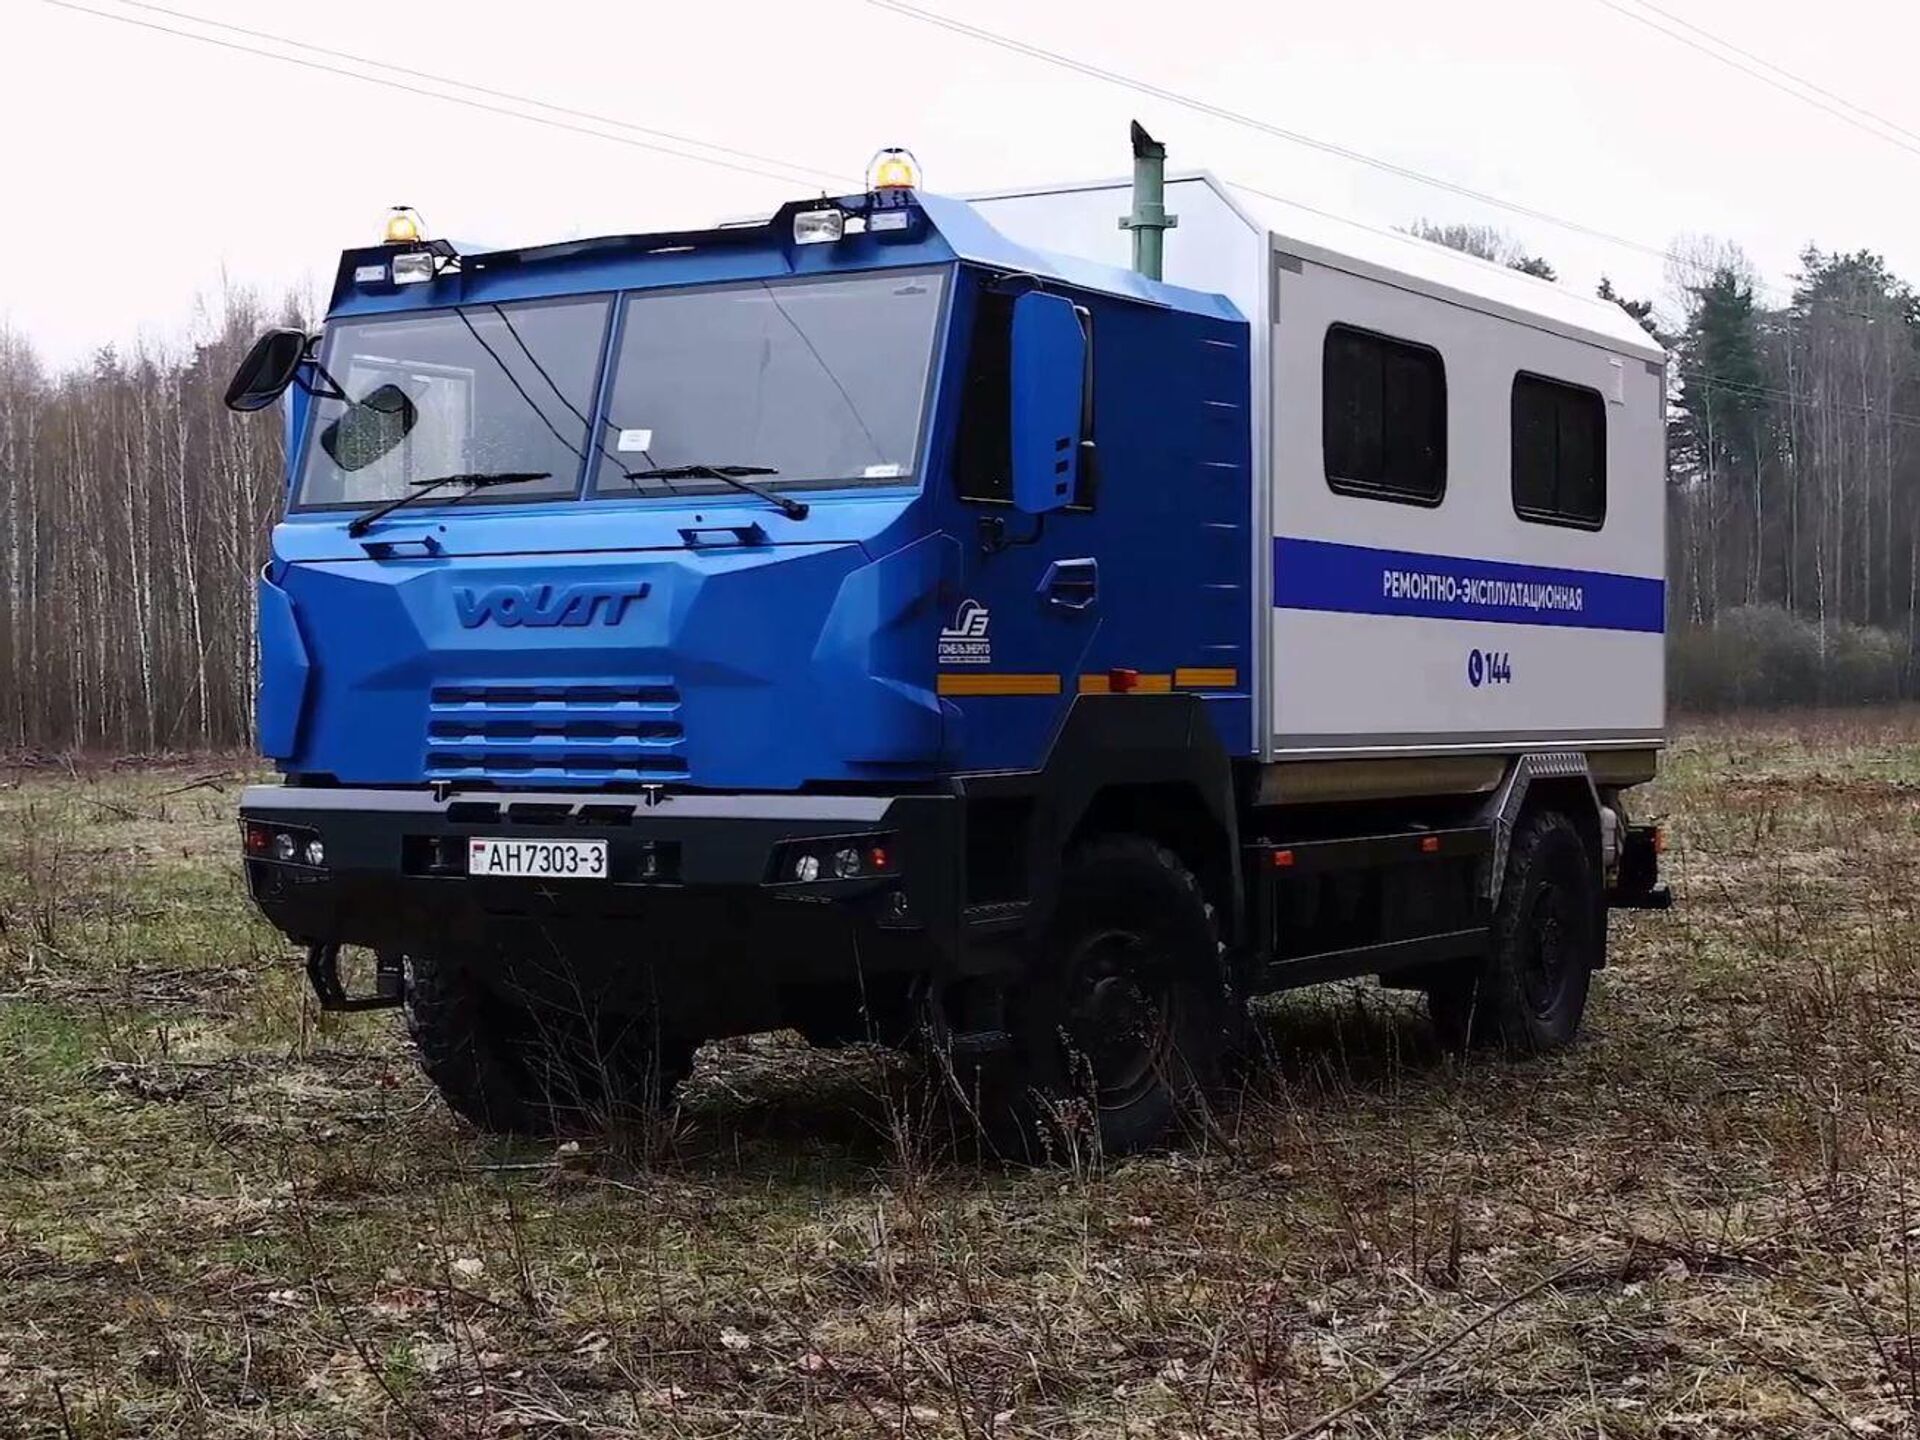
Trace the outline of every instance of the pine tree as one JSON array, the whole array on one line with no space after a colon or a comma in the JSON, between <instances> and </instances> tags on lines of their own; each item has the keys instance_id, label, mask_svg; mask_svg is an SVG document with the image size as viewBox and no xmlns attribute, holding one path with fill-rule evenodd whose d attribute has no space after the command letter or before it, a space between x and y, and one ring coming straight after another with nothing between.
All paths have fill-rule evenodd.
<instances>
[{"instance_id":1,"label":"pine tree","mask_svg":"<svg viewBox=\"0 0 1920 1440\"><path fill-rule=\"evenodd\" d=\"M1649 335L1664 346L1671 348L1670 338L1664 334L1653 315L1654 305L1651 300L1630 300L1617 291L1610 278L1603 275L1596 290L1599 298L1615 303L1640 325Z\"/></svg>"}]
</instances>

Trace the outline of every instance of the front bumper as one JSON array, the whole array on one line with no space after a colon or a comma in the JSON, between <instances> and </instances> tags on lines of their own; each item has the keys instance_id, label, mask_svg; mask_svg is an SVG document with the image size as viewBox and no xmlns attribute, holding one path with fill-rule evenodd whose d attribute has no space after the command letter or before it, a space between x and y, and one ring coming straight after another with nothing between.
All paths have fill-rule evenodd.
<instances>
[{"instance_id":1,"label":"front bumper","mask_svg":"<svg viewBox=\"0 0 1920 1440\"><path fill-rule=\"evenodd\" d=\"M503 972L528 969L642 978L660 999L728 1028L752 1024L755 1012L778 1010L777 993L795 985L843 984L875 973L951 974L957 965L962 842L959 801L946 795L858 796L457 792L376 788L250 787L241 798L241 822L283 827L323 841L323 866L246 856L249 893L272 924L301 945L350 945L408 954L455 952L492 961ZM604 881L479 878L463 873L468 839L606 840L609 875ZM893 873L861 879L794 883L771 873L775 850L798 839L885 834Z\"/></svg>"}]
</instances>

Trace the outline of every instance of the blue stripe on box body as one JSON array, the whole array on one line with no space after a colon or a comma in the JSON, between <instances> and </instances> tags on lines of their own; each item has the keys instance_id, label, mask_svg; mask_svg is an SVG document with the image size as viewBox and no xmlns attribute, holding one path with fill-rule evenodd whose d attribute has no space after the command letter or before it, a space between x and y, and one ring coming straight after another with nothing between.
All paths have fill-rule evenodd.
<instances>
[{"instance_id":1,"label":"blue stripe on box body","mask_svg":"<svg viewBox=\"0 0 1920 1440\"><path fill-rule=\"evenodd\" d=\"M1664 633L1664 581L1654 578L1481 559L1398 551L1289 537L1275 537L1273 601L1276 608L1339 613L1384 615L1651 633Z\"/></svg>"}]
</instances>

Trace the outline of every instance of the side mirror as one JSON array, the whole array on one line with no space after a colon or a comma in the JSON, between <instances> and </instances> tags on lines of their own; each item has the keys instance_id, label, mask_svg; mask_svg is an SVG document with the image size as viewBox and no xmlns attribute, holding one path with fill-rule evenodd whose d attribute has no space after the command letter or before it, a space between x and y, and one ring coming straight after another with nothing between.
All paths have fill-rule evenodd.
<instances>
[{"instance_id":1,"label":"side mirror","mask_svg":"<svg viewBox=\"0 0 1920 1440\"><path fill-rule=\"evenodd\" d=\"M308 338L302 330L291 328L275 328L264 333L256 341L238 367L225 393L224 402L229 409L242 413L257 411L273 403L291 384L305 356Z\"/></svg>"},{"instance_id":2,"label":"side mirror","mask_svg":"<svg viewBox=\"0 0 1920 1440\"><path fill-rule=\"evenodd\" d=\"M1044 515L1074 502L1078 488L1086 340L1073 304L1063 296L1031 290L1015 299L1011 329L1010 439L1013 503L1022 513Z\"/></svg>"},{"instance_id":3,"label":"side mirror","mask_svg":"<svg viewBox=\"0 0 1920 1440\"><path fill-rule=\"evenodd\" d=\"M319 438L322 449L342 471L352 472L367 467L396 447L414 427L418 418L417 407L398 385L385 383L351 404L322 430Z\"/></svg>"}]
</instances>

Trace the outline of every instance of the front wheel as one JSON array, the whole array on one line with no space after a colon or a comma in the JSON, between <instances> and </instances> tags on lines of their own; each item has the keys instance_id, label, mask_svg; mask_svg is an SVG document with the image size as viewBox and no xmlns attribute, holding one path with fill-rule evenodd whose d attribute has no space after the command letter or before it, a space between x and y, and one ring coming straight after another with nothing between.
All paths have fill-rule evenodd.
<instances>
[{"instance_id":1,"label":"front wheel","mask_svg":"<svg viewBox=\"0 0 1920 1440\"><path fill-rule=\"evenodd\" d=\"M1524 817L1513 838L1487 960L1438 979L1428 990L1429 1010L1441 1039L1449 1048L1496 1044L1521 1054L1560 1048L1574 1039L1583 1016L1593 971L1603 961L1604 917L1597 862L1573 820L1559 811L1537 810Z\"/></svg>"},{"instance_id":2,"label":"front wheel","mask_svg":"<svg viewBox=\"0 0 1920 1440\"><path fill-rule=\"evenodd\" d=\"M485 1132L541 1137L592 1133L643 1120L657 1109L691 1068L694 1046L662 1032L650 1017L608 1013L590 1015L530 996L513 1003L495 994L466 962L451 956L407 957L404 1016L423 1069L452 1111Z\"/></svg>"},{"instance_id":3,"label":"front wheel","mask_svg":"<svg viewBox=\"0 0 1920 1440\"><path fill-rule=\"evenodd\" d=\"M1213 913L1193 875L1172 852L1140 836L1111 836L1081 846L1068 858L1058 906L1029 980L1007 1000L1012 1051L996 1089L997 1137L1014 1158L1053 1159L1077 1140L1096 1139L1101 1153L1122 1154L1152 1146L1181 1118L1197 1114L1219 1072L1226 1032L1221 954Z\"/></svg>"}]
</instances>

